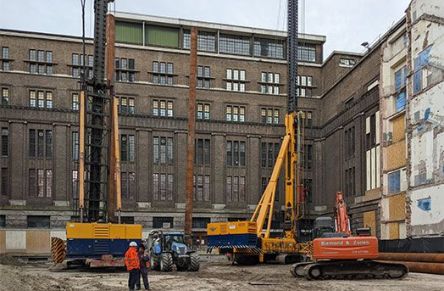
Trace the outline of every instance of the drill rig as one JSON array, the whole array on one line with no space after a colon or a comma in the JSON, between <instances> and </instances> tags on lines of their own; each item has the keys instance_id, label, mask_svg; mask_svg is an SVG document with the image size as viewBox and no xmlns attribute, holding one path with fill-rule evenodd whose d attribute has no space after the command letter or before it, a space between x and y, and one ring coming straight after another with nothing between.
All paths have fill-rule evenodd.
<instances>
[{"instance_id":1,"label":"drill rig","mask_svg":"<svg viewBox=\"0 0 444 291\"><path fill-rule=\"evenodd\" d=\"M114 63L114 19L112 15L107 15L108 4L115 0L94 0L95 19L94 32L94 52L93 75L92 79L86 80L86 71L84 66L81 84L79 111L79 198L77 216L77 222L70 222L66 224L66 248L60 238L52 238L52 254L55 263L59 263L66 259L82 263L92 267L115 266L123 266L123 257L130 241L142 242L142 226L120 224L121 195L120 188L120 153L118 121L117 98L113 97ZM107 65L107 75L105 80L105 61ZM82 57L85 58L85 44ZM117 217L115 217L115 211L119 212ZM110 222L118 222L116 225Z\"/></svg>"},{"instance_id":2,"label":"drill rig","mask_svg":"<svg viewBox=\"0 0 444 291\"><path fill-rule=\"evenodd\" d=\"M286 263L296 262L300 259L299 246L296 241L296 224L302 187L298 184L299 178L296 169L298 158L297 148L300 143L300 137L302 113L296 113L297 101L296 83L298 66L296 57L298 41L298 0L288 0L288 37L287 41L288 69L288 107L285 122L286 131L268 184L250 220L246 221L210 223L207 226L208 244L209 248L219 248L220 252L231 254L234 263L243 264L255 264L260 262L275 261ZM278 179L283 167L285 171L285 196L283 232L281 237L273 238L270 233L274 211L274 204Z\"/></svg>"},{"instance_id":3,"label":"drill rig","mask_svg":"<svg viewBox=\"0 0 444 291\"><path fill-rule=\"evenodd\" d=\"M378 278L390 278L395 279L404 277L408 272L406 265L395 263L385 263L374 261L378 256L378 240L375 236L371 236L369 228L360 228L356 230L357 235L352 237L351 233L350 222L344 197L343 192L337 192L334 223L332 217L318 217L315 222L312 257L314 261L294 264L290 270L294 277L304 277L309 280L330 279Z\"/></svg>"}]
</instances>

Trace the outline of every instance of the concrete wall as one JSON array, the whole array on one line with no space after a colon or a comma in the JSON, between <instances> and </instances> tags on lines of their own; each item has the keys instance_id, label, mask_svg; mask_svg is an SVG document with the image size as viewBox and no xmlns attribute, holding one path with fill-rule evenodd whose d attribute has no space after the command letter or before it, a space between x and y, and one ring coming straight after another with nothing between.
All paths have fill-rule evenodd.
<instances>
[{"instance_id":1,"label":"concrete wall","mask_svg":"<svg viewBox=\"0 0 444 291\"><path fill-rule=\"evenodd\" d=\"M64 231L51 231L48 229L2 229L0 232L0 255L9 255L32 256L49 256L51 247L50 242L52 236L65 239Z\"/></svg>"}]
</instances>

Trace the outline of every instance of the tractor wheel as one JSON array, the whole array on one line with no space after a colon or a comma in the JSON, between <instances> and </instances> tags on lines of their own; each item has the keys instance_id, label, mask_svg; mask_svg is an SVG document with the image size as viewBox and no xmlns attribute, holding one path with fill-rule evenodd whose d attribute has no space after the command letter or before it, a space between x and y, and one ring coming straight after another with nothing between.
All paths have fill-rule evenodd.
<instances>
[{"instance_id":1,"label":"tractor wheel","mask_svg":"<svg viewBox=\"0 0 444 291\"><path fill-rule=\"evenodd\" d=\"M161 254L160 267L160 271L165 272L170 272L172 271L173 263L172 255L169 253L163 253Z\"/></svg>"},{"instance_id":2,"label":"tractor wheel","mask_svg":"<svg viewBox=\"0 0 444 291\"><path fill-rule=\"evenodd\" d=\"M200 267L200 260L199 255L195 253L191 253L190 256L190 264L188 270L194 272L198 271Z\"/></svg>"}]
</instances>

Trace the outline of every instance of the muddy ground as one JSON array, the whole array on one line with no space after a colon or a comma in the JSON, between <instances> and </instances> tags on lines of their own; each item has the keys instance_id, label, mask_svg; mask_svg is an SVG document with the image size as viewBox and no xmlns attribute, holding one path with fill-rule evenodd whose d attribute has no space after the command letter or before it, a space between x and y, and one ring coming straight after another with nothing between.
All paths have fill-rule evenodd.
<instances>
[{"instance_id":1,"label":"muddy ground","mask_svg":"<svg viewBox=\"0 0 444 291\"><path fill-rule=\"evenodd\" d=\"M235 290L239 291L260 290L360 290L425 290L429 291L436 290L444 290L444 276L414 273L410 273L407 277L401 280L363 280L349 281L345 280L327 281L308 281L296 279L290 274L288 265L261 265L248 267L238 266L233 266L221 256L212 256L210 257L202 257L201 268L199 272L195 273L181 272L163 273L152 271L149 275L152 290ZM22 264L4 262L0 267L0 290L86 290L90 291L97 290L127 290L127 272L116 270L98 270L94 271L76 270L58 272L48 271L49 264Z\"/></svg>"}]
</instances>

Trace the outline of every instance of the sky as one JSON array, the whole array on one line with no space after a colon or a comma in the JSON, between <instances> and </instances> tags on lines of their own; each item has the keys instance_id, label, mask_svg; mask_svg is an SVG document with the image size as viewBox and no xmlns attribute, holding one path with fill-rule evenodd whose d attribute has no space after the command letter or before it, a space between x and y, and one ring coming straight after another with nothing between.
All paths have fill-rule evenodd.
<instances>
[{"instance_id":1,"label":"sky","mask_svg":"<svg viewBox=\"0 0 444 291\"><path fill-rule=\"evenodd\" d=\"M361 52L366 50L359 44L366 42L373 43L403 16L410 0L300 0L300 10L305 11L304 16L300 15L300 32L327 35L324 55L324 59L334 50ZM111 7L117 11L122 11L143 14L213 22L263 28L286 30L286 0L224 0L220 1L212 0L115 0ZM2 15L0 19L0 28L81 36L81 0L0 0ZM87 36L92 35L92 14L93 0L86 0Z\"/></svg>"}]
</instances>

